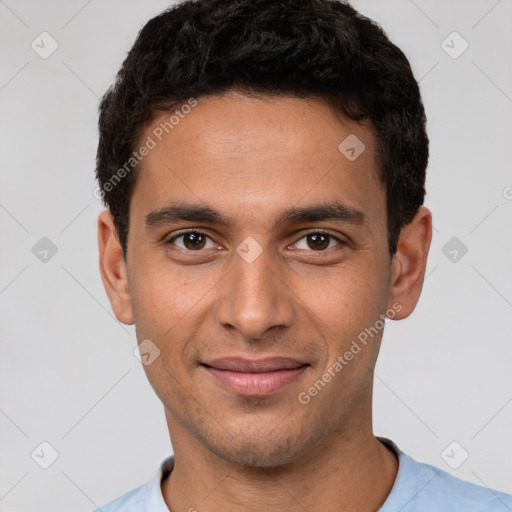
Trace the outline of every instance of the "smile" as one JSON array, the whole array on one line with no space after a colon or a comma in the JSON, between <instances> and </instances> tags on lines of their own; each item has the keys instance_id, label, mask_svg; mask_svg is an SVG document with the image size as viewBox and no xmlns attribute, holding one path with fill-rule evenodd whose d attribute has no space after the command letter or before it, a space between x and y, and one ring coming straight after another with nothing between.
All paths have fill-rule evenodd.
<instances>
[{"instance_id":1,"label":"smile","mask_svg":"<svg viewBox=\"0 0 512 512\"><path fill-rule=\"evenodd\" d=\"M297 379L306 369L310 365L287 358L276 358L257 361L238 358L227 358L213 361L202 365L225 389L243 396L264 396L276 392Z\"/></svg>"}]
</instances>

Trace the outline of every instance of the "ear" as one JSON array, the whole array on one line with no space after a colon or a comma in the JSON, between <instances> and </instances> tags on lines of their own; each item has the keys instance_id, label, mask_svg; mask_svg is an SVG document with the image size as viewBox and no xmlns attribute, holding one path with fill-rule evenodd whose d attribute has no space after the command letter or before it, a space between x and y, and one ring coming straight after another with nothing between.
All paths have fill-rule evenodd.
<instances>
[{"instance_id":1,"label":"ear","mask_svg":"<svg viewBox=\"0 0 512 512\"><path fill-rule=\"evenodd\" d=\"M99 214L98 224L99 265L102 280L113 311L117 319L124 324L130 325L134 323L133 319L126 267L120 243L112 216L109 211L105 210Z\"/></svg>"},{"instance_id":2,"label":"ear","mask_svg":"<svg viewBox=\"0 0 512 512\"><path fill-rule=\"evenodd\" d=\"M421 294L425 273L428 254L432 236L432 216L430 210L422 206L410 223L401 229L396 252L392 259L390 289L388 308L397 303L401 305L401 309L393 308L396 312L394 319L399 320L407 317L413 312Z\"/></svg>"}]
</instances>

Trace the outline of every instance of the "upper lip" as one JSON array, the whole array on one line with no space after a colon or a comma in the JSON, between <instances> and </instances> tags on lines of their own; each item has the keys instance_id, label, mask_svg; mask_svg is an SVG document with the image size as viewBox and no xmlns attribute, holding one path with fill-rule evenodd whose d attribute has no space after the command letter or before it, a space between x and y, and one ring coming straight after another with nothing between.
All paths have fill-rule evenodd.
<instances>
[{"instance_id":1,"label":"upper lip","mask_svg":"<svg viewBox=\"0 0 512 512\"><path fill-rule=\"evenodd\" d=\"M283 357L274 357L259 359L249 359L241 357L225 357L227 358L222 358L210 360L202 364L218 369L246 373L258 373L275 371L287 369L295 369L307 365L307 364L291 358Z\"/></svg>"}]
</instances>

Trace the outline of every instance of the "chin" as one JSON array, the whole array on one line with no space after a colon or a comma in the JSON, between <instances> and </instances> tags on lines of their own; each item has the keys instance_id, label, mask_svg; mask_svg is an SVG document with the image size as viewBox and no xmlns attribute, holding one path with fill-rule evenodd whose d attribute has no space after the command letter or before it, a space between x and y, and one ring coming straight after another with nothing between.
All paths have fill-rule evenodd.
<instances>
[{"instance_id":1,"label":"chin","mask_svg":"<svg viewBox=\"0 0 512 512\"><path fill-rule=\"evenodd\" d=\"M243 466L255 468L265 468L281 466L291 462L297 458L303 451L300 446L292 446L285 440L276 443L276 439L271 441L267 438L258 442L253 439L240 439L229 445L216 443L209 446L210 450L218 456L228 462Z\"/></svg>"},{"instance_id":2,"label":"chin","mask_svg":"<svg viewBox=\"0 0 512 512\"><path fill-rule=\"evenodd\" d=\"M275 424L267 427L263 424L258 424L256 417L250 426L246 425L241 428L226 430L216 433L210 432L208 437L201 440L214 454L226 461L243 466L258 468L265 468L281 466L292 462L301 456L316 441L315 436L307 435L303 432L294 432L286 429L286 420L277 429Z\"/></svg>"}]
</instances>

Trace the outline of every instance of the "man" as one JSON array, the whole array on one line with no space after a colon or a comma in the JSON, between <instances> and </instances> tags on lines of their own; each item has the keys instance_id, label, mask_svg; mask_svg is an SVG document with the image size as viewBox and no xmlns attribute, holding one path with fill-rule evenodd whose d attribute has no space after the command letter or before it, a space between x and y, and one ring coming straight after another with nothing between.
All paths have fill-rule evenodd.
<instances>
[{"instance_id":1,"label":"man","mask_svg":"<svg viewBox=\"0 0 512 512\"><path fill-rule=\"evenodd\" d=\"M372 395L373 373L386 319L400 320L412 314L421 293L432 232L431 212L423 205L428 146L423 105L407 59L379 27L347 5L333 0L202 0L181 2L145 24L113 84L101 102L97 176L107 208L98 218L101 275L117 320L135 325L144 368L151 385L163 403L175 455L164 460L153 480L100 508L105 512L230 511L511 511L511 496L463 481L407 456L390 440L375 437L372 430Z\"/></svg>"}]
</instances>

